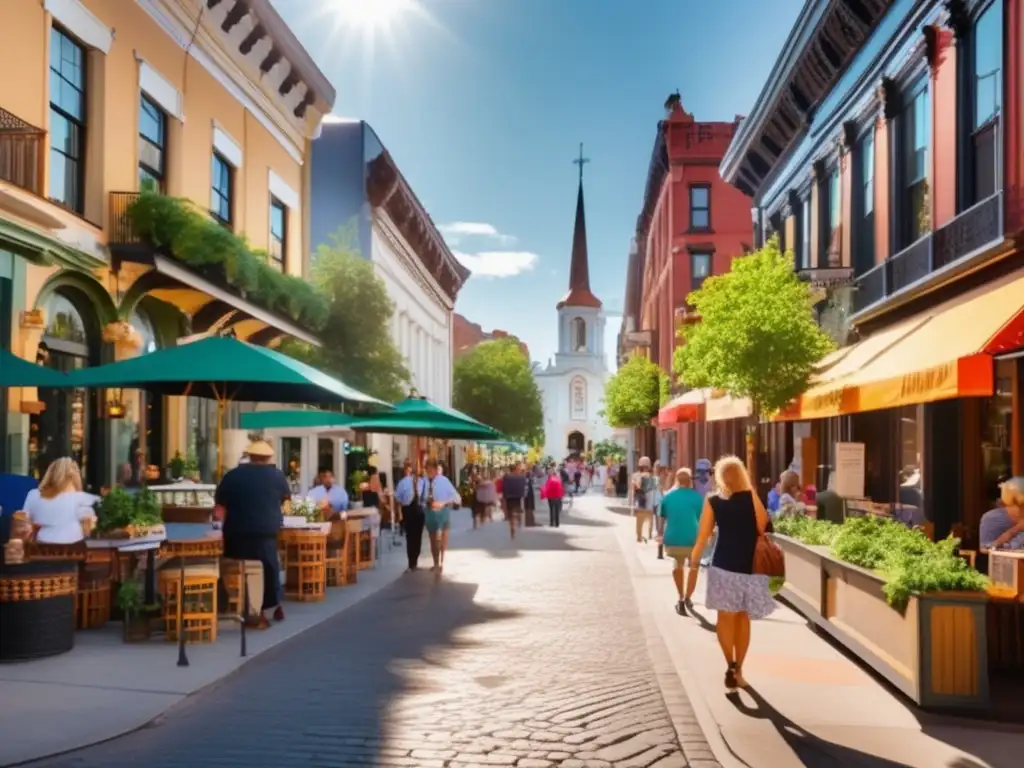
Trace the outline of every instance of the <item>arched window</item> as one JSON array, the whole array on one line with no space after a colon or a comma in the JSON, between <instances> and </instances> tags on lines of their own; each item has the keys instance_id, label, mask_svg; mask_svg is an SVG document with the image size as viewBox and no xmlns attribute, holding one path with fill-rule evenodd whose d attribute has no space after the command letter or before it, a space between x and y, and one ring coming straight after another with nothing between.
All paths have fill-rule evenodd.
<instances>
[{"instance_id":1,"label":"arched window","mask_svg":"<svg viewBox=\"0 0 1024 768\"><path fill-rule=\"evenodd\" d=\"M157 349L156 337L153 325L146 313L137 309L132 313L130 324L137 330L141 337L142 342L139 350L139 354L151 353Z\"/></svg>"},{"instance_id":2,"label":"arched window","mask_svg":"<svg viewBox=\"0 0 1024 768\"><path fill-rule=\"evenodd\" d=\"M572 320L571 327L571 348L573 352L580 352L585 351L587 347L586 328L586 323L582 317L577 317Z\"/></svg>"}]
</instances>

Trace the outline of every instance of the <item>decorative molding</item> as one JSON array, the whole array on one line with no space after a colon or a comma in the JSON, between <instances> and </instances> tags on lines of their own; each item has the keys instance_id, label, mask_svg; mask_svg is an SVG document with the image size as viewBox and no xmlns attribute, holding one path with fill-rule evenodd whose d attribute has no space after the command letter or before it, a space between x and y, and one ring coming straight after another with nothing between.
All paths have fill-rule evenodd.
<instances>
[{"instance_id":1,"label":"decorative molding","mask_svg":"<svg viewBox=\"0 0 1024 768\"><path fill-rule=\"evenodd\" d=\"M269 169L268 187L271 194L290 209L295 211L299 210L301 204L299 194L286 183L273 169Z\"/></svg>"},{"instance_id":2,"label":"decorative molding","mask_svg":"<svg viewBox=\"0 0 1024 768\"><path fill-rule=\"evenodd\" d=\"M214 121L212 144L213 148L238 170L243 167L243 151L241 146L225 131Z\"/></svg>"},{"instance_id":3,"label":"decorative molding","mask_svg":"<svg viewBox=\"0 0 1024 768\"><path fill-rule=\"evenodd\" d=\"M397 225L385 211L374 212L373 223L377 225L386 242L397 257L401 265L423 290L437 305L447 312L454 310L454 300L449 297L425 267L419 257L412 249L411 245L406 242Z\"/></svg>"},{"instance_id":4,"label":"decorative molding","mask_svg":"<svg viewBox=\"0 0 1024 768\"><path fill-rule=\"evenodd\" d=\"M44 9L51 14L58 23L87 46L98 50L105 54L109 53L114 37L114 32L97 17L79 0L45 0Z\"/></svg>"},{"instance_id":5,"label":"decorative molding","mask_svg":"<svg viewBox=\"0 0 1024 768\"><path fill-rule=\"evenodd\" d=\"M219 47L203 30L192 41L192 29L186 27L163 7L163 0L135 0L174 42L198 63L237 101L264 127L297 164L303 165L305 143L302 131L293 124L286 114L287 110L277 107L241 70ZM285 117L286 128L282 127L271 115L278 114ZM230 71L217 57L227 59L231 66ZM214 52L211 47L219 49Z\"/></svg>"},{"instance_id":6,"label":"decorative molding","mask_svg":"<svg viewBox=\"0 0 1024 768\"><path fill-rule=\"evenodd\" d=\"M902 95L896 81L889 77L882 77L879 85L876 90L878 100L882 108L881 113L887 121L893 119L899 114L902 109Z\"/></svg>"},{"instance_id":7,"label":"decorative molding","mask_svg":"<svg viewBox=\"0 0 1024 768\"><path fill-rule=\"evenodd\" d=\"M184 120L182 95L169 80L164 77L143 59L136 56L139 66L139 89L162 108L166 114L180 121Z\"/></svg>"},{"instance_id":8,"label":"decorative molding","mask_svg":"<svg viewBox=\"0 0 1024 768\"><path fill-rule=\"evenodd\" d=\"M954 34L952 30L944 28L936 24L925 25L922 31L925 39L926 54L929 65L933 74L940 68L945 59L946 54L953 42Z\"/></svg>"}]
</instances>

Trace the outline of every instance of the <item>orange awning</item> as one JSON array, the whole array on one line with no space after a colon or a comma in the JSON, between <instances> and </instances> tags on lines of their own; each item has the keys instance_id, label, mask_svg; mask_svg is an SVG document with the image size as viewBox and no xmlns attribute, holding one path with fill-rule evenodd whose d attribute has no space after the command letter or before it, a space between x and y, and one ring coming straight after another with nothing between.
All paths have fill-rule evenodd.
<instances>
[{"instance_id":1,"label":"orange awning","mask_svg":"<svg viewBox=\"0 0 1024 768\"><path fill-rule=\"evenodd\" d=\"M676 424L700 420L704 403L712 397L712 391L708 389L697 389L685 393L673 399L659 410L656 422L658 427L670 427Z\"/></svg>"},{"instance_id":2,"label":"orange awning","mask_svg":"<svg viewBox=\"0 0 1024 768\"><path fill-rule=\"evenodd\" d=\"M874 334L857 344L837 363L817 376L811 386L795 405L778 416L782 420L814 419L963 397L992 396L994 388L993 355L1003 346L1002 338L1018 326L1024 313L1024 269Z\"/></svg>"}]
</instances>

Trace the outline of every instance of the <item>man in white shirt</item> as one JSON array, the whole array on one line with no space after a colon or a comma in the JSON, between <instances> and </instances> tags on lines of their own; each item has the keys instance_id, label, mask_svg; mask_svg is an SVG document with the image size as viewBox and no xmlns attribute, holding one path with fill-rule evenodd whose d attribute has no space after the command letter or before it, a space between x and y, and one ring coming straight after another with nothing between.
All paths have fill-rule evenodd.
<instances>
[{"instance_id":1,"label":"man in white shirt","mask_svg":"<svg viewBox=\"0 0 1024 768\"><path fill-rule=\"evenodd\" d=\"M461 506L461 500L456 489L448 478L441 473L441 468L436 460L431 459L426 462L426 476L418 480L418 497L424 504L426 526L430 539L431 551L434 563L433 569L437 574L442 571L450 527L450 508Z\"/></svg>"},{"instance_id":2,"label":"man in white shirt","mask_svg":"<svg viewBox=\"0 0 1024 768\"><path fill-rule=\"evenodd\" d=\"M319 505L325 503L330 507L331 514L340 513L348 509L349 503L349 498L343 487L335 484L333 472L329 470L325 470L320 473L320 483L309 491L308 498Z\"/></svg>"}]
</instances>

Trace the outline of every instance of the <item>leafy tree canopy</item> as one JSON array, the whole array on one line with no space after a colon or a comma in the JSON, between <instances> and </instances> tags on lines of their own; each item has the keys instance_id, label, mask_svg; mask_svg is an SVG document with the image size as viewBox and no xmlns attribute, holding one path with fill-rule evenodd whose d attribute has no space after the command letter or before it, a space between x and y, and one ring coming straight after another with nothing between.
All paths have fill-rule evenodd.
<instances>
[{"instance_id":1,"label":"leafy tree canopy","mask_svg":"<svg viewBox=\"0 0 1024 768\"><path fill-rule=\"evenodd\" d=\"M332 236L330 245L319 244L313 259L313 282L330 297L330 307L325 326L321 332L322 347L318 348L292 341L286 342L282 351L319 368L361 391L388 402L398 401L407 394L410 375L403 358L393 341L389 331L394 305L387 293L385 284L375 272L371 262L361 256L356 240L354 224L341 228Z\"/></svg>"},{"instance_id":2,"label":"leafy tree canopy","mask_svg":"<svg viewBox=\"0 0 1024 768\"><path fill-rule=\"evenodd\" d=\"M669 378L657 364L640 354L635 354L606 381L604 395L604 414L610 424L615 427L633 428L647 426L656 415L659 407L668 399L669 389Z\"/></svg>"},{"instance_id":3,"label":"leafy tree canopy","mask_svg":"<svg viewBox=\"0 0 1024 768\"><path fill-rule=\"evenodd\" d=\"M616 461L622 461L625 457L625 447L613 440L609 439L596 442L593 446L593 458L595 462L603 464L609 459Z\"/></svg>"},{"instance_id":4,"label":"leafy tree canopy","mask_svg":"<svg viewBox=\"0 0 1024 768\"><path fill-rule=\"evenodd\" d=\"M476 419L499 430L509 437L534 446L543 444L543 413L541 395L533 376L530 362L515 339L507 338L481 343L458 357L454 364L453 406Z\"/></svg>"},{"instance_id":5,"label":"leafy tree canopy","mask_svg":"<svg viewBox=\"0 0 1024 768\"><path fill-rule=\"evenodd\" d=\"M757 415L775 413L805 390L814 366L833 346L831 339L819 327L814 318L810 287L794 273L791 254L780 252L778 238L774 237L763 248L747 256L735 259L729 273L706 279L699 290L690 294L689 299L700 318L699 322L680 329L681 345L675 350L674 371L687 386L697 388L709 387L750 399Z\"/></svg>"}]
</instances>

